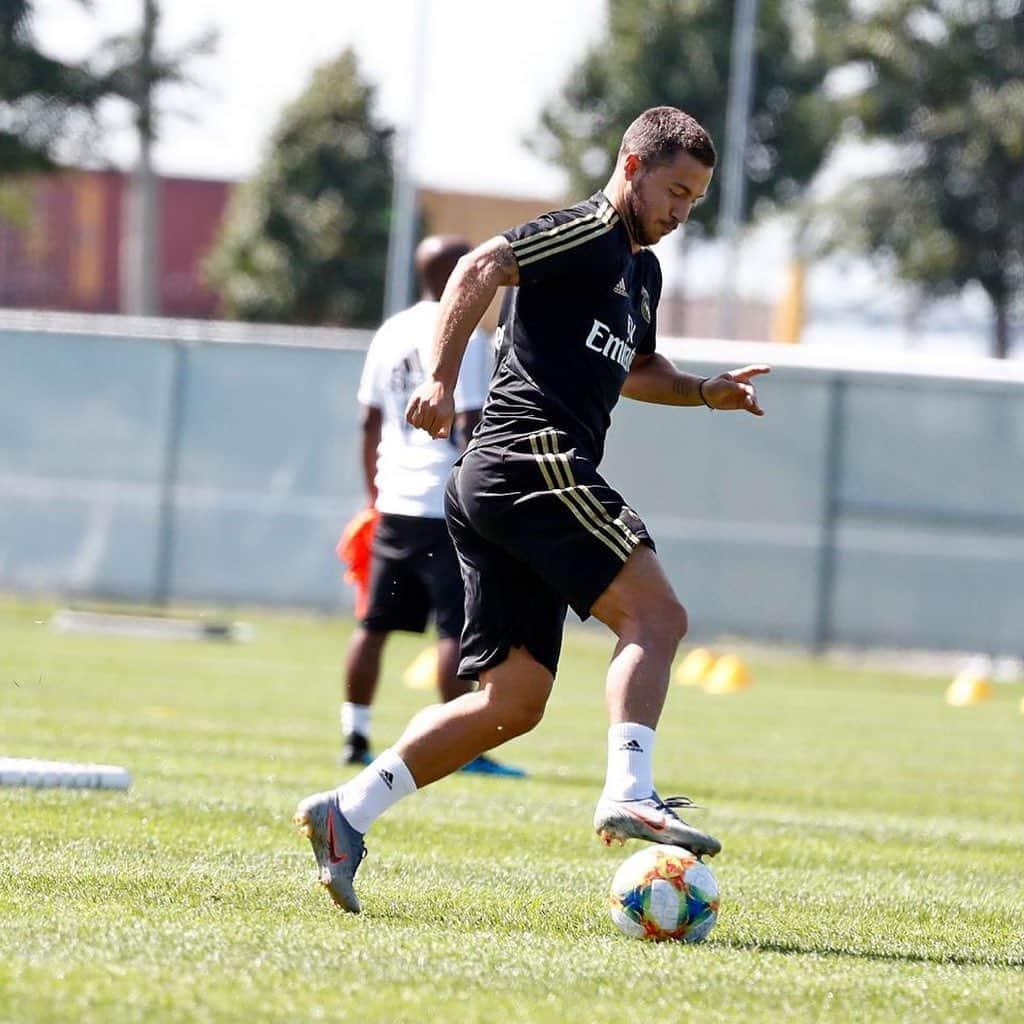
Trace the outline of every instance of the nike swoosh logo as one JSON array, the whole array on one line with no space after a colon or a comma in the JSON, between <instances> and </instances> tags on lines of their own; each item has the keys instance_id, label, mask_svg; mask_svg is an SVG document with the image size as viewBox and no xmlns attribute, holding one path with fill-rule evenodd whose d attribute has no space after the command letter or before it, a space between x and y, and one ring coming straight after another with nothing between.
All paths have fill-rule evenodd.
<instances>
[{"instance_id":1,"label":"nike swoosh logo","mask_svg":"<svg viewBox=\"0 0 1024 1024\"><path fill-rule=\"evenodd\" d=\"M340 854L337 852L334 828L334 816L330 808L328 810L328 853L329 859L332 864L338 864L342 863L348 859L349 854L345 853Z\"/></svg>"},{"instance_id":2,"label":"nike swoosh logo","mask_svg":"<svg viewBox=\"0 0 1024 1024\"><path fill-rule=\"evenodd\" d=\"M664 831L666 827L664 820L652 820L637 812L627 807L625 810L634 818L654 831Z\"/></svg>"}]
</instances>

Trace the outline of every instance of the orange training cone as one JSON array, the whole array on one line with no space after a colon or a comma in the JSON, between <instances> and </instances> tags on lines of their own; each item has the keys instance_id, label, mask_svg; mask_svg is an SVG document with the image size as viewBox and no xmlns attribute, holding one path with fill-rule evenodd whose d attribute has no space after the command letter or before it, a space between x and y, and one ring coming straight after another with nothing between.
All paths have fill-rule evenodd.
<instances>
[{"instance_id":1,"label":"orange training cone","mask_svg":"<svg viewBox=\"0 0 1024 1024\"><path fill-rule=\"evenodd\" d=\"M751 680L750 673L744 661L736 655L729 654L719 658L707 676L704 682L704 689L707 694L722 695L738 692L749 687Z\"/></svg>"},{"instance_id":2,"label":"orange training cone","mask_svg":"<svg viewBox=\"0 0 1024 1024\"><path fill-rule=\"evenodd\" d=\"M432 645L424 649L416 656L403 673L403 681L407 688L417 690L426 690L437 686L439 669L437 647Z\"/></svg>"},{"instance_id":3,"label":"orange training cone","mask_svg":"<svg viewBox=\"0 0 1024 1024\"><path fill-rule=\"evenodd\" d=\"M676 669L674 675L674 680L677 685L687 687L693 687L700 686L716 661L716 656L710 649L699 647L690 651Z\"/></svg>"},{"instance_id":4,"label":"orange training cone","mask_svg":"<svg viewBox=\"0 0 1024 1024\"><path fill-rule=\"evenodd\" d=\"M958 707L973 706L991 697L992 693L992 685L985 668L978 665L968 665L957 674L945 692L945 702L951 706Z\"/></svg>"}]
</instances>

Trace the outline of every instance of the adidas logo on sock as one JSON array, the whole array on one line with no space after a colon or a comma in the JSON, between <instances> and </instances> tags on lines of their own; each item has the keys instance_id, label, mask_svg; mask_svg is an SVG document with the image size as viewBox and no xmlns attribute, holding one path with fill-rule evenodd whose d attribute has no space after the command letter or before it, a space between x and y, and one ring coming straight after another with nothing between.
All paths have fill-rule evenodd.
<instances>
[{"instance_id":1,"label":"adidas logo on sock","mask_svg":"<svg viewBox=\"0 0 1024 1024\"><path fill-rule=\"evenodd\" d=\"M636 739L631 739L619 747L619 751L624 750L643 753L644 752L643 748Z\"/></svg>"},{"instance_id":2,"label":"adidas logo on sock","mask_svg":"<svg viewBox=\"0 0 1024 1024\"><path fill-rule=\"evenodd\" d=\"M378 773L381 779L389 790L389 791L393 789L394 778L393 773L383 769L380 769Z\"/></svg>"}]
</instances>

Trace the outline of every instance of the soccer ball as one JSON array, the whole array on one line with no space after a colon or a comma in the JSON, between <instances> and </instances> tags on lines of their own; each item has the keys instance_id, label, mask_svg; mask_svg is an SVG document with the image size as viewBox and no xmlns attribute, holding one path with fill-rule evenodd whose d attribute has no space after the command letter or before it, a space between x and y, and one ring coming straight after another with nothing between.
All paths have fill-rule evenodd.
<instances>
[{"instance_id":1,"label":"soccer ball","mask_svg":"<svg viewBox=\"0 0 1024 1024\"><path fill-rule=\"evenodd\" d=\"M715 925L719 907L718 885L709 867L691 852L679 846L652 844L635 853L622 863L612 879L609 896L610 911L613 922L626 936L654 941L673 939L689 943L702 941Z\"/></svg>"}]
</instances>

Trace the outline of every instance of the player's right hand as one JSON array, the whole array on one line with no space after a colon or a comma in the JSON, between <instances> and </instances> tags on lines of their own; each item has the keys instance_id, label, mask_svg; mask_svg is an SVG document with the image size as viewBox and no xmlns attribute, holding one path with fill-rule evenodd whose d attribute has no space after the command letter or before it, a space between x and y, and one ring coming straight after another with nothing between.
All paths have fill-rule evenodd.
<instances>
[{"instance_id":1,"label":"player's right hand","mask_svg":"<svg viewBox=\"0 0 1024 1024\"><path fill-rule=\"evenodd\" d=\"M446 438L450 435L455 415L454 398L439 381L427 379L413 393L406 408L406 420L412 426L426 431L434 438Z\"/></svg>"}]
</instances>

